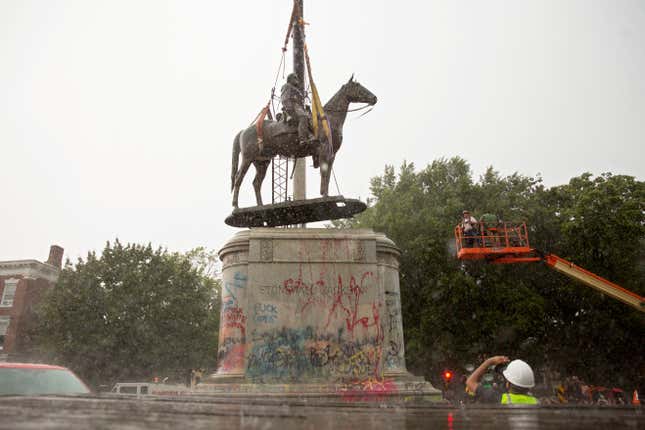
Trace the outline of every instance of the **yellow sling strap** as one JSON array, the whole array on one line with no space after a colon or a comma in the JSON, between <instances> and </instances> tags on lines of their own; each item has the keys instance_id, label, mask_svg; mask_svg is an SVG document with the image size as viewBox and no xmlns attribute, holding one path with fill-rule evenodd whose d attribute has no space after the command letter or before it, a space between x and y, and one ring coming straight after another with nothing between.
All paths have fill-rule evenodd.
<instances>
[{"instance_id":1,"label":"yellow sling strap","mask_svg":"<svg viewBox=\"0 0 645 430\"><path fill-rule=\"evenodd\" d=\"M314 135L318 138L319 120L322 124L322 127L327 138L328 143L331 144L331 131L316 87L313 79L307 45L305 43L304 47L304 51L310 85L312 93L312 119Z\"/></svg>"}]
</instances>

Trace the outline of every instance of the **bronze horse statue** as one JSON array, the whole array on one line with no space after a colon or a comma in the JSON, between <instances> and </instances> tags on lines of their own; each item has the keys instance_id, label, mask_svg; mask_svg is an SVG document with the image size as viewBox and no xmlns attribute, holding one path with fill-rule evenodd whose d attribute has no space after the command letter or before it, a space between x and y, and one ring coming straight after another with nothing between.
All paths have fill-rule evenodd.
<instances>
[{"instance_id":1,"label":"bronze horse statue","mask_svg":"<svg viewBox=\"0 0 645 430\"><path fill-rule=\"evenodd\" d=\"M373 106L377 101L377 97L359 83L354 80L352 76L323 107L329 122L331 133L331 146L325 137L321 137L319 141L303 144L299 143L297 128L284 122L278 122L266 119L263 123L263 144L258 144L257 130L255 124L239 132L234 140L232 159L232 175L233 207L238 209L238 202L239 190L244 177L251 164L255 165L256 173L253 183L256 197L257 205L262 205L261 186L271 159L277 155L299 158L313 156L315 166L319 165L321 178L320 193L323 197L327 197L332 166L337 152L342 144L343 134L343 127L350 103L367 103ZM241 163L238 170L239 158L242 154ZM319 135L325 136L321 129Z\"/></svg>"}]
</instances>

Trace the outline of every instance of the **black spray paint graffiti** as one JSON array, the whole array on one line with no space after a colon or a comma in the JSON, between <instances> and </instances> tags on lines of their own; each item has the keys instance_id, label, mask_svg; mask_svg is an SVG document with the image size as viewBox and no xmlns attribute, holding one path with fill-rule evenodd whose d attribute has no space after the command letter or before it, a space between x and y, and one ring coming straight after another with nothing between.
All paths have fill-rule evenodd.
<instances>
[{"instance_id":1,"label":"black spray paint graffiti","mask_svg":"<svg viewBox=\"0 0 645 430\"><path fill-rule=\"evenodd\" d=\"M256 303L254 306L254 321L258 323L262 323L269 324L275 323L278 318L278 312L277 305L269 303Z\"/></svg>"},{"instance_id":2,"label":"black spray paint graffiti","mask_svg":"<svg viewBox=\"0 0 645 430\"><path fill-rule=\"evenodd\" d=\"M402 336L402 320L400 310L400 298L398 294L394 292L386 291L386 309L388 314L387 337L389 341L385 359L387 367L394 368L404 367L403 337Z\"/></svg>"}]
</instances>

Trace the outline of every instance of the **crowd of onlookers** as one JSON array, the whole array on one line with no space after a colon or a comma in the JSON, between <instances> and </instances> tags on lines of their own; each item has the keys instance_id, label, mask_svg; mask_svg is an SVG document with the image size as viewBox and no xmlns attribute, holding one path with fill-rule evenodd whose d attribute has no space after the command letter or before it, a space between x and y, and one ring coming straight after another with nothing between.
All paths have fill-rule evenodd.
<instances>
[{"instance_id":1,"label":"crowd of onlookers","mask_svg":"<svg viewBox=\"0 0 645 430\"><path fill-rule=\"evenodd\" d=\"M554 388L554 392L552 396L540 397L540 404L570 404L593 405L622 405L635 403L640 401L636 392L629 392L617 387L610 388L602 386L596 386L588 384L583 381L576 376L566 377L559 385Z\"/></svg>"}]
</instances>

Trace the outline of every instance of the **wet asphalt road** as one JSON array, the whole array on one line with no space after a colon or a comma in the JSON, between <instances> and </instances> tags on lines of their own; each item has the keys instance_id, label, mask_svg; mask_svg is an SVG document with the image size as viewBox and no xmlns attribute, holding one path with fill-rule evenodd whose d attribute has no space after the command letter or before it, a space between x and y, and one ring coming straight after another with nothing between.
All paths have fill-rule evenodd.
<instances>
[{"instance_id":1,"label":"wet asphalt road","mask_svg":"<svg viewBox=\"0 0 645 430\"><path fill-rule=\"evenodd\" d=\"M460 429L464 428L501 430L508 429L645 429L645 411L639 407L540 407L482 407L472 406L457 408L444 405L405 405L392 402L347 403L329 400L305 400L270 398L258 399L243 399L207 397L191 398L137 398L102 396L80 398L48 397L19 398L15 397L0 397L0 429L22 430L75 429L125 429L129 430L150 429L334 429Z\"/></svg>"}]
</instances>

